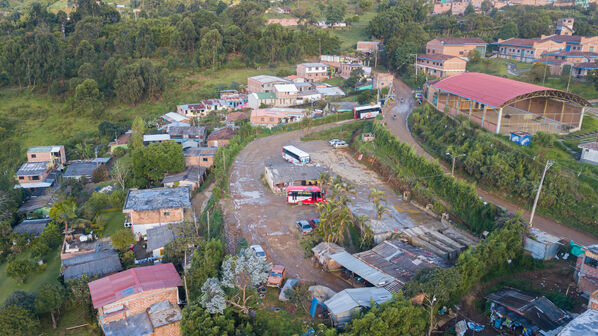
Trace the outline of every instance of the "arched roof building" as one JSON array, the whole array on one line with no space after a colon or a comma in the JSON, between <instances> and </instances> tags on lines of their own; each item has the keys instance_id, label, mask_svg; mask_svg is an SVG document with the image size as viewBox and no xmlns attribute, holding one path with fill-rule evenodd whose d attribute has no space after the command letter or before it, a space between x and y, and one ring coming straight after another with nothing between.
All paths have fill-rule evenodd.
<instances>
[{"instance_id":1,"label":"arched roof building","mask_svg":"<svg viewBox=\"0 0 598 336\"><path fill-rule=\"evenodd\" d=\"M571 93L546 87L481 73L465 73L434 82L428 83L426 97L437 109L455 116L464 115L470 120L492 132L506 134L515 131L524 131L533 134L539 131L561 134L578 131L581 127L585 108L591 106L589 102L583 98Z\"/></svg>"}]
</instances>

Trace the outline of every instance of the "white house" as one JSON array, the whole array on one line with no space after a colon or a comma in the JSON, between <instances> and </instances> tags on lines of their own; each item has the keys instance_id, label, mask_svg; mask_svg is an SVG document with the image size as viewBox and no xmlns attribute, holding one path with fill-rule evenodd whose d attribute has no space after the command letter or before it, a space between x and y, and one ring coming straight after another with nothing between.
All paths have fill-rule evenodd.
<instances>
[{"instance_id":1,"label":"white house","mask_svg":"<svg viewBox=\"0 0 598 336\"><path fill-rule=\"evenodd\" d=\"M581 153L580 161L598 165L598 142L590 142L592 143L588 143L580 144L578 147L582 150Z\"/></svg>"}]
</instances>

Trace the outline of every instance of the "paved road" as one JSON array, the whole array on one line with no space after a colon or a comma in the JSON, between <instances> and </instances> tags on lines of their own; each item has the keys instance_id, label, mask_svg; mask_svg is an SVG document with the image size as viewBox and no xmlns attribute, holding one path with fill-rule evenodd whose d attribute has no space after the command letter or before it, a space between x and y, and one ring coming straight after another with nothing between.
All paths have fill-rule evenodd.
<instances>
[{"instance_id":1,"label":"paved road","mask_svg":"<svg viewBox=\"0 0 598 336\"><path fill-rule=\"evenodd\" d=\"M398 96L385 113L384 116L388 129L402 141L411 145L417 153L424 156L431 161L438 162L440 161L425 151L416 141L411 134L408 128L408 116L415 104L411 88L401 81L395 78L394 86ZM598 238L589 234L562 224L548 218L536 214L534 217L534 227L551 234L562 238L566 240L573 240L578 243L586 245L598 244ZM530 219L530 211L514 203L507 201L495 194L486 191L476 187L478 193L484 200L504 207L511 212L522 211L524 218ZM445 171L449 173L449 168L440 162ZM405 103L399 103L401 97L405 98ZM392 118L394 114L398 117L396 119Z\"/></svg>"}]
</instances>

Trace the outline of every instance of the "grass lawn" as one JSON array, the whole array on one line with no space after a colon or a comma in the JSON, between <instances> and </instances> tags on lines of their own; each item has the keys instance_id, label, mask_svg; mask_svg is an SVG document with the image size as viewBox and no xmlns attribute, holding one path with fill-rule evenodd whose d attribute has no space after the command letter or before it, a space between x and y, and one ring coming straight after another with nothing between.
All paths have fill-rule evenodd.
<instances>
[{"instance_id":1,"label":"grass lawn","mask_svg":"<svg viewBox=\"0 0 598 336\"><path fill-rule=\"evenodd\" d=\"M73 336L98 335L102 333L91 325L67 331L64 329L86 324L87 323L91 324L88 320L85 312L79 307L63 307L60 312L61 314L57 316L57 329L53 329L51 318L48 314L40 318L41 330L45 331L41 335L55 336L53 335L60 336L66 335Z\"/></svg>"},{"instance_id":2,"label":"grass lawn","mask_svg":"<svg viewBox=\"0 0 598 336\"><path fill-rule=\"evenodd\" d=\"M73 138L85 139L90 133L97 132L97 126L101 121L106 120L114 122L130 120L137 116L145 118L155 118L167 112L175 110L176 105L186 103L196 102L203 99L216 97L218 84L230 85L233 81L242 84L246 84L247 77L262 74L274 75L281 70L294 72L295 65L284 64L276 68L265 67L255 69L239 65L235 67L236 62L232 61L228 68L216 70L184 71L179 69L170 73L172 77L166 90L159 99L153 99L135 106L114 101L107 102L105 112L101 115L90 115L82 113L64 111L64 102L47 94L27 89L10 88L0 89L0 117L15 121L16 129L13 134L21 144L24 159L24 153L28 147L63 143Z\"/></svg>"},{"instance_id":3,"label":"grass lawn","mask_svg":"<svg viewBox=\"0 0 598 336\"><path fill-rule=\"evenodd\" d=\"M123 228L123 224L125 219L125 214L123 214L121 210L117 210L119 211L104 212L98 215L98 219L103 220L106 224L102 236L105 237L109 237L122 228Z\"/></svg>"},{"instance_id":4,"label":"grass lawn","mask_svg":"<svg viewBox=\"0 0 598 336\"><path fill-rule=\"evenodd\" d=\"M7 296L14 291L17 290L32 292L37 291L43 283L58 283L57 279L60 271L60 260L59 249L52 252L48 259L46 270L42 273L33 272L29 275L24 284L20 284L16 280L7 277L6 272L7 263L0 264L0 303L4 302ZM22 258L26 258L28 256L22 256Z\"/></svg>"},{"instance_id":5,"label":"grass lawn","mask_svg":"<svg viewBox=\"0 0 598 336\"><path fill-rule=\"evenodd\" d=\"M329 84L333 86L341 86L344 82L345 81L343 78L339 77L334 77L327 79L322 82Z\"/></svg>"},{"instance_id":6,"label":"grass lawn","mask_svg":"<svg viewBox=\"0 0 598 336\"><path fill-rule=\"evenodd\" d=\"M344 51L348 50L354 52L356 43L361 40L369 40L369 36L366 32L366 29L370 21L376 14L375 10L370 10L359 15L359 22L355 22L351 24L351 26L345 29L337 30L333 30L334 34L340 38L341 42L341 50Z\"/></svg>"}]
</instances>

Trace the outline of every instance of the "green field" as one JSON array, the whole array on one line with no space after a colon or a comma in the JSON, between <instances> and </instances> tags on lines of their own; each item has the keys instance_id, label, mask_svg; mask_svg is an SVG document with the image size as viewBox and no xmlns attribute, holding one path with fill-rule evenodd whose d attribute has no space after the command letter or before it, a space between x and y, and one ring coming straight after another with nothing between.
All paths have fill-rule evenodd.
<instances>
[{"instance_id":1,"label":"green field","mask_svg":"<svg viewBox=\"0 0 598 336\"><path fill-rule=\"evenodd\" d=\"M38 290L43 283L58 283L57 279L60 272L60 258L59 249L54 250L48 258L46 269L43 273L36 273L35 271L31 273L23 284L18 283L16 280L7 277L6 270L7 264L6 262L0 265L0 303L4 302L8 295L14 291L18 290L30 292L34 292ZM26 259L31 259L25 252L20 258Z\"/></svg>"},{"instance_id":2,"label":"green field","mask_svg":"<svg viewBox=\"0 0 598 336\"><path fill-rule=\"evenodd\" d=\"M366 30L370 20L377 14L374 10L370 10L359 15L359 21L351 24L351 26L345 29L337 30L333 30L334 34L338 36L341 40L341 51L354 51L357 42L364 40L369 40L369 36L367 35Z\"/></svg>"},{"instance_id":3,"label":"green field","mask_svg":"<svg viewBox=\"0 0 598 336\"><path fill-rule=\"evenodd\" d=\"M106 225L102 234L103 237L109 237L113 235L117 231L122 228L123 228L123 224L125 219L125 214L122 213L122 209L117 211L103 212L98 215L98 220L105 221Z\"/></svg>"}]
</instances>

